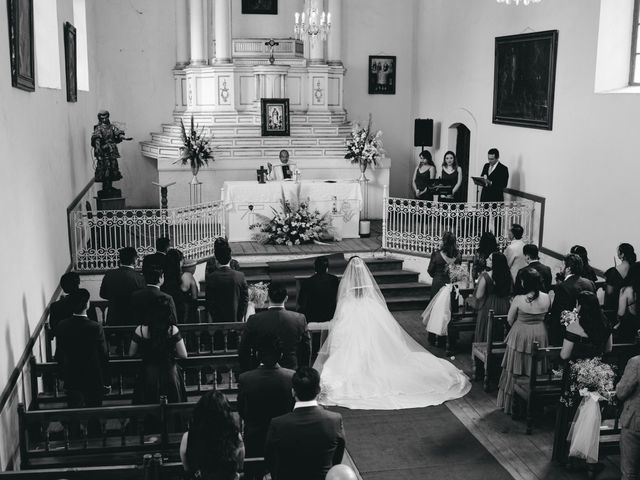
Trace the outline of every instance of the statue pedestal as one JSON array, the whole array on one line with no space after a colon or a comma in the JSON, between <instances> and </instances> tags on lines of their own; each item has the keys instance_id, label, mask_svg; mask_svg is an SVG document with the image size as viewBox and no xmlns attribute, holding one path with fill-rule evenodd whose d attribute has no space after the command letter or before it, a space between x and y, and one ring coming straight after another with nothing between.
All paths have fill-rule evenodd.
<instances>
[{"instance_id":1,"label":"statue pedestal","mask_svg":"<svg viewBox=\"0 0 640 480\"><path fill-rule=\"evenodd\" d=\"M96 203L98 211L107 210L123 210L126 208L125 203L125 198L121 197L112 198L108 198L102 199L96 196Z\"/></svg>"}]
</instances>

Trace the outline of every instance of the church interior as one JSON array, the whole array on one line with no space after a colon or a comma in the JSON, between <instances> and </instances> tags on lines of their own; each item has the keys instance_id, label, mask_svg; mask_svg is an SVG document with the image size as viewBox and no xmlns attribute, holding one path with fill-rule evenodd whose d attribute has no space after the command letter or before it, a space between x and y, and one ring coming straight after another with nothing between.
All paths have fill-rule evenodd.
<instances>
[{"instance_id":1,"label":"church interior","mask_svg":"<svg viewBox=\"0 0 640 480\"><path fill-rule=\"evenodd\" d=\"M527 372L515 382L513 413L497 406L512 306L484 314L490 330L477 337L481 306L473 304L481 277L473 273L481 234L490 229L509 262L509 243L535 244L557 287L575 245L587 248L594 289L614 333L610 351L617 383L640 352L640 337L617 340L614 326L635 313L636 248L640 248L640 227L633 224L633 205L640 199L630 180L640 169L635 162L640 140L634 133L640 107L639 0L56 0L7 0L0 12L0 93L0 147L4 159L0 195L7 221L0 239L4 274L0 326L4 339L0 354L0 477L33 479L182 479L179 449L184 427L168 425L170 416L188 419L202 393L213 389L226 394L233 410L236 405L239 325L208 319L205 292L216 239L224 236L249 285L277 282L287 285L286 309L295 311L303 278L314 274L314 258L327 255L330 272L341 277L351 256L363 257L398 324L423 348L458 367L471 381L467 395L424 408L369 410L328 407L342 415L347 446L341 462L351 468L326 479L510 478L519 479L639 478L639 468L640 430L634 434L635 447L623 447L632 427L619 424L619 413L603 406L596 461L571 461L567 437L576 408L560 403L569 380L570 363L558 374L562 344L527 345ZM74 422L91 422L90 413L67 414L49 322L50 305L61 297L60 278L67 272L76 272L102 325L110 308L100 289L106 271L117 268L122 247L135 247L140 261L166 236L183 252L195 280L197 317L178 324L189 353L183 364L188 401L131 406L132 382L140 362L126 355L132 329L104 324L112 382L101 415L103 437L90 438L86 430L70 440ZM421 315L437 294L431 265L447 231L455 234L467 284L453 286L449 322L435 342ZM455 204L417 196L416 182L421 152L428 152L440 180L446 152L453 152L460 182ZM320 210L322 231L278 240L270 218L281 209ZM493 148L509 171L503 197L482 204L484 170ZM362 127L382 142L370 163L349 155L348 144ZM208 140L210 159L195 166L185 147L188 137ZM245 455L244 480L264 478L265 459ZM98 147L105 111L116 132L110 155ZM316 322L311 330L313 360L330 327ZM162 416L164 424L157 436L145 434L149 414ZM614 269L620 274L615 300L611 300ZM514 274L509 300L515 302L519 282ZM118 176L101 163L117 159ZM632 296L623 306L623 290Z\"/></svg>"}]
</instances>

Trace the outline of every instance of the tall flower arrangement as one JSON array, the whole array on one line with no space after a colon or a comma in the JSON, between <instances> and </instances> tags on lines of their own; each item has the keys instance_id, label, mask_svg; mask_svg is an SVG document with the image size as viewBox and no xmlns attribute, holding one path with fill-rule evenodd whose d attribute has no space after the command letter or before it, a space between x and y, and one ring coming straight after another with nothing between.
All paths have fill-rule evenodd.
<instances>
[{"instance_id":1,"label":"tall flower arrangement","mask_svg":"<svg viewBox=\"0 0 640 480\"><path fill-rule=\"evenodd\" d=\"M190 127L188 133L185 127L183 120L180 120L183 145L180 149L181 155L179 159L183 165L189 164L195 177L201 167L207 165L209 161L215 161L210 143L210 139L204 134L204 127L201 127L199 131L194 128L194 119L192 114L190 121Z\"/></svg>"},{"instance_id":2,"label":"tall flower arrangement","mask_svg":"<svg viewBox=\"0 0 640 480\"><path fill-rule=\"evenodd\" d=\"M385 155L382 139L382 131L378 130L374 133L372 130L372 117L370 113L367 126L364 128L358 123L354 124L350 136L346 142L347 153L344 158L348 160L353 164L359 164L362 172L369 166L373 167L378 166L380 161Z\"/></svg>"}]
</instances>

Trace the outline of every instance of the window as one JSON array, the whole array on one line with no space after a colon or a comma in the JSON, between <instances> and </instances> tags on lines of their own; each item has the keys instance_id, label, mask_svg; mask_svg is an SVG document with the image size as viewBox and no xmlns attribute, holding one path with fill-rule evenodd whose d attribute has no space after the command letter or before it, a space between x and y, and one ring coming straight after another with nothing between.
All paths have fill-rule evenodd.
<instances>
[{"instance_id":1,"label":"window","mask_svg":"<svg viewBox=\"0 0 640 480\"><path fill-rule=\"evenodd\" d=\"M39 87L45 88L60 89L61 85L60 53L59 44L59 33L57 11L57 0L34 0L33 4L34 8L34 42L35 46L36 80Z\"/></svg>"},{"instance_id":2,"label":"window","mask_svg":"<svg viewBox=\"0 0 640 480\"><path fill-rule=\"evenodd\" d=\"M86 7L85 0L73 0L73 23L76 30L76 50L77 78L78 90L89 91L89 71L88 60L87 37Z\"/></svg>"}]
</instances>

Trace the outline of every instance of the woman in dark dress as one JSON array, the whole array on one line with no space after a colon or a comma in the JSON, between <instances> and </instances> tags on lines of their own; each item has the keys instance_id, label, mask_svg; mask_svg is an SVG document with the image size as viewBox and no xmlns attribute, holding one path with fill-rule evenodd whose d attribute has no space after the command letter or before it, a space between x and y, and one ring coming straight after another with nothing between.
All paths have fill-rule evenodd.
<instances>
[{"instance_id":1,"label":"woman in dark dress","mask_svg":"<svg viewBox=\"0 0 640 480\"><path fill-rule=\"evenodd\" d=\"M132 340L129 353L132 357L138 355L142 358L142 364L134 390L134 404L149 404L160 403L160 396L166 396L169 403L177 403L186 401L186 394L181 371L175 362L176 358L187 358L187 352L184 342L177 327L169 322L171 312L169 300L165 297L160 297L152 308L154 321L149 325L141 325L136 328Z\"/></svg>"},{"instance_id":2,"label":"woman in dark dress","mask_svg":"<svg viewBox=\"0 0 640 480\"><path fill-rule=\"evenodd\" d=\"M606 287L604 304L604 308L608 310L614 310L618 308L620 290L626 283L627 276L631 267L636 261L636 255L633 246L627 243L623 243L618 246L617 255L620 262L617 266L608 269L605 273Z\"/></svg>"},{"instance_id":3,"label":"woman in dark dress","mask_svg":"<svg viewBox=\"0 0 640 480\"><path fill-rule=\"evenodd\" d=\"M567 326L560 355L563 360L597 357L612 350L612 337L609 323L600 306L595 292L583 291L578 296L577 304L578 320Z\"/></svg>"},{"instance_id":4,"label":"woman in dark dress","mask_svg":"<svg viewBox=\"0 0 640 480\"><path fill-rule=\"evenodd\" d=\"M432 278L431 291L431 298L435 297L439 290L446 284L450 282L448 270L448 266L453 263L460 263L461 259L457 245L456 237L450 232L444 232L442 240L442 245L440 249L432 253L427 271Z\"/></svg>"},{"instance_id":5,"label":"woman in dark dress","mask_svg":"<svg viewBox=\"0 0 640 480\"><path fill-rule=\"evenodd\" d=\"M477 311L477 318L474 339L475 342L487 342L487 328L489 312L492 309L495 315L506 315L510 307L510 296L512 292L512 278L506 258L503 254L495 252L487 260L486 271L482 273L478 279L473 295L468 298L467 302L471 307Z\"/></svg>"},{"instance_id":6,"label":"woman in dark dress","mask_svg":"<svg viewBox=\"0 0 640 480\"><path fill-rule=\"evenodd\" d=\"M590 280L594 282L594 283L598 281L598 277L594 270L591 266L589 262L588 253L585 247L580 245L574 245L570 250L570 254L576 254L582 259L583 265L583 271L581 276Z\"/></svg>"},{"instance_id":7,"label":"woman in dark dress","mask_svg":"<svg viewBox=\"0 0 640 480\"><path fill-rule=\"evenodd\" d=\"M419 163L415 170L413 180L413 185L416 199L432 201L434 195L427 193L427 184L428 180L435 179L436 175L436 169L430 152L425 150L419 154Z\"/></svg>"},{"instance_id":8,"label":"woman in dark dress","mask_svg":"<svg viewBox=\"0 0 640 480\"><path fill-rule=\"evenodd\" d=\"M486 271L486 262L488 257L495 252L499 252L497 240L494 234L489 231L485 231L480 237L478 249L477 249L473 259L473 279L476 280L482 272Z\"/></svg>"},{"instance_id":9,"label":"woman in dark dress","mask_svg":"<svg viewBox=\"0 0 640 480\"><path fill-rule=\"evenodd\" d=\"M637 302L638 298L638 292L640 292L640 265L636 263L632 265L627 276L627 285L620 290L618 310L617 313L617 322L613 329L613 336L617 343L632 343L636 340L640 326L640 317L638 314Z\"/></svg>"},{"instance_id":10,"label":"woman in dark dress","mask_svg":"<svg viewBox=\"0 0 640 480\"><path fill-rule=\"evenodd\" d=\"M190 424L189 431L183 435L180 447L180 455L187 478L206 480L237 480L244 461L244 447L238 422L224 395L218 391L211 391L204 394L195 406Z\"/></svg>"},{"instance_id":11,"label":"woman in dark dress","mask_svg":"<svg viewBox=\"0 0 640 480\"><path fill-rule=\"evenodd\" d=\"M444 157L441 175L441 179L448 182L453 186L452 195L450 196L445 196L441 195L438 199L442 202L461 202L462 193L460 189L462 184L462 169L458 164L454 151L447 151L444 156Z\"/></svg>"}]
</instances>

